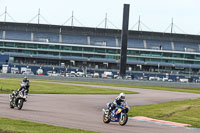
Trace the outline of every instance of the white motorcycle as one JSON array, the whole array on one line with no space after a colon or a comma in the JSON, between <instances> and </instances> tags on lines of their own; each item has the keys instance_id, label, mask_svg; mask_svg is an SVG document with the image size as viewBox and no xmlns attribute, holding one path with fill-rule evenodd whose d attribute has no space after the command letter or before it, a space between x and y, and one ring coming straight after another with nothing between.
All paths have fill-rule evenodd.
<instances>
[{"instance_id":1,"label":"white motorcycle","mask_svg":"<svg viewBox=\"0 0 200 133\"><path fill-rule=\"evenodd\" d=\"M25 85L23 84L21 84L21 87L24 87L19 91L13 91L13 93L9 95L10 104L10 108L18 107L16 108L19 110L21 110L23 106L24 102L28 101L26 100L27 98L27 92L25 91L28 91L24 89Z\"/></svg>"}]
</instances>

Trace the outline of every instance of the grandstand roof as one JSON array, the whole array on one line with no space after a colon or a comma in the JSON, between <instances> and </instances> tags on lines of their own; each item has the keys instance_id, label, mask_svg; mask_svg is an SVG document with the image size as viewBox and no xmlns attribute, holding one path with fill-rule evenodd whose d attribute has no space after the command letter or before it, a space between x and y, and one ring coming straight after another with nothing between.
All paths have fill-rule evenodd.
<instances>
[{"instance_id":1,"label":"grandstand roof","mask_svg":"<svg viewBox=\"0 0 200 133\"><path fill-rule=\"evenodd\" d=\"M40 24L26 23L6 22L0 22L0 30L10 30L36 32L41 32L58 33L76 35L86 35L109 36L113 36L120 37L121 35L121 30L117 29L112 29L96 28L86 27L66 26L56 25ZM157 32L141 31L137 31L129 30L129 36L130 38L145 39L162 40L173 41L192 42L196 43L200 43L200 37L199 35L181 34L171 33Z\"/></svg>"}]
</instances>

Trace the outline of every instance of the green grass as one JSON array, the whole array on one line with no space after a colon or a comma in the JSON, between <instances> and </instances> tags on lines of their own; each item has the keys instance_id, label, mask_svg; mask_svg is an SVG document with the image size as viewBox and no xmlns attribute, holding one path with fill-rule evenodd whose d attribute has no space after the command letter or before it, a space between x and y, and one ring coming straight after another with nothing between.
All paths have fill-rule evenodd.
<instances>
[{"instance_id":1,"label":"green grass","mask_svg":"<svg viewBox=\"0 0 200 133\"><path fill-rule=\"evenodd\" d=\"M81 84L96 85L109 86L120 87L135 88L150 89L157 90L172 91L182 92L193 93L200 93L200 88L192 88L180 87L182 88L178 87L172 87L156 86L149 86L145 85L145 81L144 84L139 85L123 84L117 84L101 83L81 82L68 81L64 81L48 80L40 80L42 81L57 82L68 83ZM30 80L34 80L36 79L32 79Z\"/></svg>"},{"instance_id":2,"label":"green grass","mask_svg":"<svg viewBox=\"0 0 200 133\"><path fill-rule=\"evenodd\" d=\"M55 126L44 124L37 123L33 122L31 122L20 120L16 120L5 118L0 118L0 132L3 131L13 132L18 133L94 133L96 132L82 130L76 129L67 128Z\"/></svg>"},{"instance_id":3,"label":"green grass","mask_svg":"<svg viewBox=\"0 0 200 133\"><path fill-rule=\"evenodd\" d=\"M31 82L30 80L30 93L35 94L118 94L122 92L126 93L127 94L135 94L136 92L127 91L114 89L103 88L89 87L83 86L67 85L51 83L47 83ZM17 90L20 86L19 87L20 82L19 78L18 80L0 79L0 93L10 93L14 90Z\"/></svg>"},{"instance_id":4,"label":"green grass","mask_svg":"<svg viewBox=\"0 0 200 133\"><path fill-rule=\"evenodd\" d=\"M186 100L182 101L170 102L158 104L154 104L142 106L138 106L132 107L131 108L129 112L129 116L144 116L157 119L166 120L170 121L183 123L190 124L194 127L200 128L200 99L195 99L193 100Z\"/></svg>"},{"instance_id":5,"label":"green grass","mask_svg":"<svg viewBox=\"0 0 200 133\"><path fill-rule=\"evenodd\" d=\"M182 88L178 87L172 87L156 86L149 86L145 85L145 81L144 84L139 85L123 84L117 84L101 83L95 83L83 82L67 81L50 80L42 80L34 79L30 79L31 81L43 81L52 82L67 83L82 84L95 85L110 86L121 87L134 88L149 89L156 90L173 91L181 92L196 93L200 93L200 88L190 88L180 87ZM119 92L114 92L112 93L104 93L107 94L115 94ZM74 93L77 94L86 94L84 93ZM1 80L0 82L0 91L1 89ZM88 94L96 94L94 93L89 93L88 91ZM98 94L103 94L101 93L95 93ZM17 81L20 83L20 80ZM4 86L4 90L6 90L5 88ZM127 93L126 91L123 92L126 93ZM34 82L31 82L31 83L32 84ZM129 91L128 94L130 94L130 93ZM86 88L88 88L87 86ZM34 91L33 93L35 93ZM66 94L65 92L64 94ZM70 92L69 94L71 94Z\"/></svg>"}]
</instances>

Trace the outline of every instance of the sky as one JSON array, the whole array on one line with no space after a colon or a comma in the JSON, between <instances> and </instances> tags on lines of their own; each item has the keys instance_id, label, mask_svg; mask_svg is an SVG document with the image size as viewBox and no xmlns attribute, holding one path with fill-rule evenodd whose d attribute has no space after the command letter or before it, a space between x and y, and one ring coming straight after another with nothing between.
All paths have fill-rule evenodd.
<instances>
[{"instance_id":1,"label":"sky","mask_svg":"<svg viewBox=\"0 0 200 133\"><path fill-rule=\"evenodd\" d=\"M130 30L138 30L138 26L139 16L141 21L140 30L148 31L163 32L170 32L170 25L172 22L172 17L174 25L173 28L173 32L176 33L191 34L200 35L200 10L199 6L200 4L200 0L0 0L0 21L4 21L4 17L5 7L7 7L8 14L5 21L13 22L13 20L16 22L24 22L26 23L31 21L31 23L37 23L37 18L33 19L38 13L39 8L40 10L40 23L45 23L59 25L71 25L71 17L73 11L74 18L73 22L74 26L96 27L101 28L105 28L105 18L107 13L107 27L113 29L122 29L123 4L130 4L129 27ZM10 19L9 14L12 18L14 19Z\"/></svg>"}]
</instances>

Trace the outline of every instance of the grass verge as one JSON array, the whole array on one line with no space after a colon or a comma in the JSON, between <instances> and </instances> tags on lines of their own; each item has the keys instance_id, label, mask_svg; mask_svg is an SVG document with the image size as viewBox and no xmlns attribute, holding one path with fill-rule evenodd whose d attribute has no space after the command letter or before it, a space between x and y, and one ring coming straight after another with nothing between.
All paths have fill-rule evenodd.
<instances>
[{"instance_id":1,"label":"grass verge","mask_svg":"<svg viewBox=\"0 0 200 133\"><path fill-rule=\"evenodd\" d=\"M76 129L67 128L55 126L44 124L37 123L33 122L31 122L20 120L16 120L5 118L0 118L0 132L17 133L94 133L96 132L82 130Z\"/></svg>"},{"instance_id":2,"label":"grass verge","mask_svg":"<svg viewBox=\"0 0 200 133\"><path fill-rule=\"evenodd\" d=\"M200 88L192 88L180 87L182 88L178 87L173 87L157 86L149 86L145 85L145 82L141 82L144 84L139 85L123 84L116 84L102 83L86 82L82 82L66 81L50 80L44 80L32 79L30 80L41 81L57 82L66 83L82 84L93 85L109 86L120 87L135 88L148 89L157 90L172 91L183 92L192 93L196 93L200 94Z\"/></svg>"},{"instance_id":3,"label":"grass verge","mask_svg":"<svg viewBox=\"0 0 200 133\"><path fill-rule=\"evenodd\" d=\"M183 123L190 124L194 127L199 128L200 128L200 99L192 99L194 100L189 100L170 102L158 104L154 104L142 106L138 106L132 107L131 108L129 112L129 116L131 117L136 116L144 116L157 119Z\"/></svg>"},{"instance_id":4,"label":"grass verge","mask_svg":"<svg viewBox=\"0 0 200 133\"><path fill-rule=\"evenodd\" d=\"M157 86L149 86L145 85L145 82L142 83L144 84L139 85L123 84L117 84L101 83L96 83L86 82L82 82L66 81L61 81L49 80L45 80L43 81L58 82L68 83L83 84L96 85L109 86L120 87L135 88L147 89L158 90L173 91L181 92L196 93L200 93L200 88L192 88L180 87L182 88L178 87L173 87Z\"/></svg>"},{"instance_id":5,"label":"grass verge","mask_svg":"<svg viewBox=\"0 0 200 133\"><path fill-rule=\"evenodd\" d=\"M86 82L82 82L66 81L51 80L47 80L31 79L31 81L45 81L52 82L67 83L82 84L93 85L110 86L119 87L136 88L146 89L159 90L170 91L183 92L192 93L196 93L200 94L200 88L192 88L180 87L182 88L178 87L172 87L156 86L149 86L145 85L145 82L142 83L144 84L139 85L123 84L116 84L102 83ZM4 93L1 90L1 79L0 82L0 93ZM124 93L131 94L135 93L134 92L130 93L129 91L128 93L124 91ZM106 93L109 94L116 94L117 92L115 93ZM5 91L9 89L4 88L4 92ZM20 82L20 80L18 80L18 85ZM12 78L6 78L9 79L14 79ZM98 93L96 94L100 94L102 93ZM90 93L93 94L95 93ZM64 94L66 94L65 92ZM83 94L85 94L84 92ZM105 92L104 94L106 94Z\"/></svg>"},{"instance_id":6,"label":"grass verge","mask_svg":"<svg viewBox=\"0 0 200 133\"><path fill-rule=\"evenodd\" d=\"M105 88L89 87L83 86L67 85L52 83L47 83L31 82L30 89L30 93L35 94L118 94L122 92L126 93L127 94L136 94L136 92L127 91L114 89ZM10 93L14 90L17 90L19 87L20 80L13 80L5 79L1 79L0 82L0 93Z\"/></svg>"}]
</instances>

